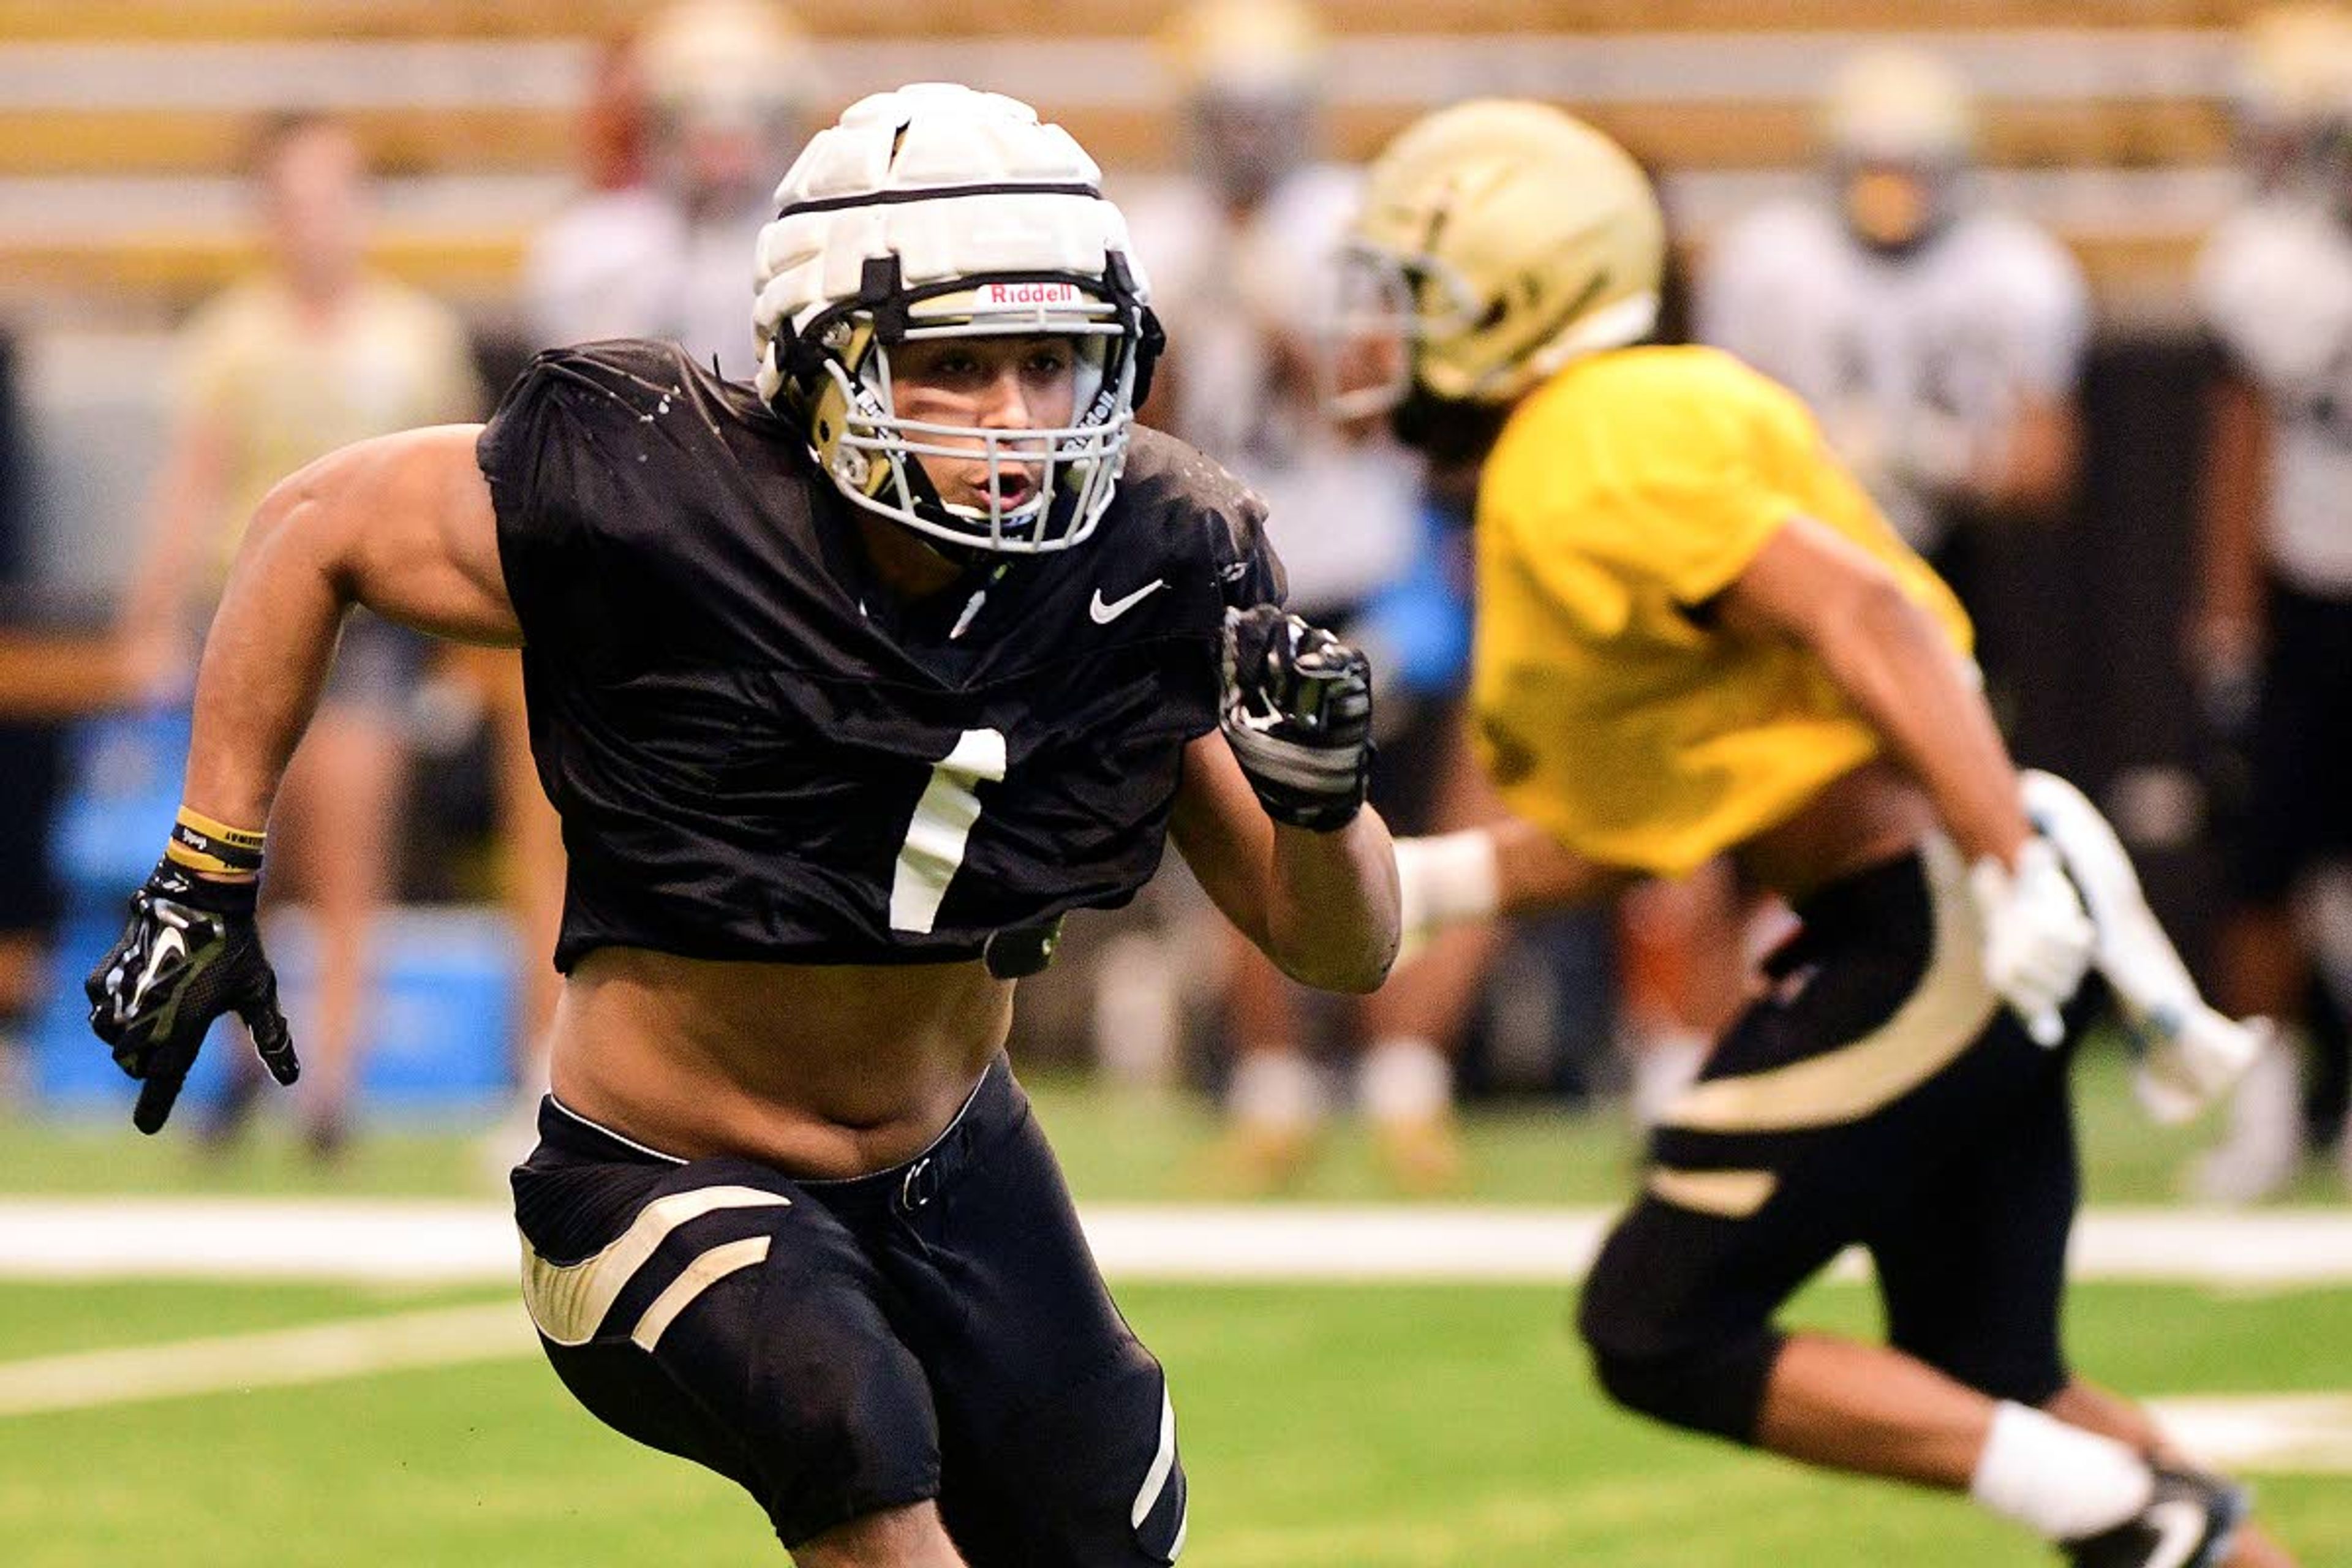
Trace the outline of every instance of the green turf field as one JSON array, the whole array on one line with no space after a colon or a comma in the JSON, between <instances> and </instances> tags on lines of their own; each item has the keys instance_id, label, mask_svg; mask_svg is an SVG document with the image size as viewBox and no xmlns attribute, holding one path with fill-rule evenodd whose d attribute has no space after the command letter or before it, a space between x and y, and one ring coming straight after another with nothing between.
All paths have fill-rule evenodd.
<instances>
[{"instance_id":1,"label":"green turf field","mask_svg":"<svg viewBox=\"0 0 2352 1568\"><path fill-rule=\"evenodd\" d=\"M1151 1286L1120 1290L1130 1317L1171 1368L1195 1505L1187 1563L1198 1568L1447 1568L1577 1563L1640 1568L1878 1564L1982 1568L2054 1562L2038 1544L1960 1504L1820 1476L1664 1431L1606 1407L1565 1328L1568 1293L1545 1287ZM608 1434L572 1406L522 1337L519 1311L482 1360L276 1387L243 1387L232 1370L215 1392L0 1415L0 1564L9 1568L390 1568L781 1563L755 1509L726 1484ZM2075 1288L2073 1350L2089 1375L2146 1395L2352 1391L2352 1289L2236 1292L2099 1282ZM199 1161L184 1136L145 1141L114 1121L58 1124L0 1119L0 1194L225 1192L487 1197L474 1126L373 1132L323 1180L272 1129L227 1159ZM372 1290L323 1285L30 1283L0 1281L0 1376L34 1359L512 1301L502 1289ZM1033 1087L1082 1200L1189 1199L1222 1192L1206 1155L1216 1127L1197 1101L1126 1101L1048 1079ZM1633 1147L1617 1119L1528 1108L1483 1111L1470 1121L1474 1200L1612 1205L1627 1191ZM2117 1063L2102 1057L2084 1065L2083 1121L2094 1203L2161 1202L2210 1129L2156 1132L2128 1105ZM2352 1479L2273 1473L2257 1478L2262 1510L2312 1567L2352 1563ZM1342 1130L1301 1193L1323 1200L1379 1197L1381 1178L1360 1135ZM1842 1283L1812 1291L1795 1316L1863 1333L1875 1328L1867 1291ZM2332 1179L2315 1174L2303 1201L2340 1202Z\"/></svg>"},{"instance_id":2,"label":"green turf field","mask_svg":"<svg viewBox=\"0 0 2352 1568\"><path fill-rule=\"evenodd\" d=\"M1188 1563L1204 1568L1610 1564L1623 1568L1708 1568L1734 1564L1891 1564L1960 1568L2049 1561L2040 1547L1961 1505L1817 1477L1711 1444L1668 1436L1603 1407L1561 1327L1564 1298L1543 1289L1159 1288L1124 1291L1130 1315L1172 1368L1195 1505ZM772 1562L757 1511L725 1484L611 1436L575 1411L535 1357L471 1366L0 1419L0 1561L17 1568L452 1568ZM2352 1388L2352 1299L2340 1292L2220 1299L2189 1289L2100 1286L2080 1291L2075 1323L2090 1372L2137 1390ZM17 1355L245 1330L487 1298L479 1291L387 1295L321 1289L10 1286L0 1297L0 1342ZM2273 1476L2261 1481L2262 1507L2313 1565L2352 1561L2352 1482ZM1811 1320L1866 1329L1870 1309L1863 1290L1832 1286L1801 1304Z\"/></svg>"}]
</instances>

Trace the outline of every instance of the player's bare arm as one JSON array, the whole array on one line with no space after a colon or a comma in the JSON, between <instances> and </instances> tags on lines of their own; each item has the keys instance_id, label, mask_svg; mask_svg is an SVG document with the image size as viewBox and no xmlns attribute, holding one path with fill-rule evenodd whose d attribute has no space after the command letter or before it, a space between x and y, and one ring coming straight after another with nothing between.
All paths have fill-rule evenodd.
<instances>
[{"instance_id":1,"label":"player's bare arm","mask_svg":"<svg viewBox=\"0 0 2352 1568\"><path fill-rule=\"evenodd\" d=\"M2035 832L2025 813L2016 772L1970 669L1889 569L1824 524L1798 515L1777 530L1718 601L1725 625L1742 636L1790 638L1811 649L1929 796L1944 826L1969 862L1977 903L1986 926L1986 973L2042 1045L2056 1046L2065 1033L2057 1009L2074 994L2091 955L2095 934L2053 847ZM1797 835L1825 817L1854 821L1860 802L1837 799L1835 784L1785 828ZM1850 790L1866 790L1871 775L1861 770L1843 781ZM1769 842L1759 842L1751 850L1769 857Z\"/></svg>"},{"instance_id":2,"label":"player's bare arm","mask_svg":"<svg viewBox=\"0 0 2352 1568\"><path fill-rule=\"evenodd\" d=\"M1885 566L1823 524L1800 515L1778 530L1717 603L1723 625L1746 636L1792 640L1814 651L1834 680L1929 793L1954 839L1971 860L1989 854L2008 862L2031 833L2020 801L2016 773L1972 673L1935 624Z\"/></svg>"},{"instance_id":3,"label":"player's bare arm","mask_svg":"<svg viewBox=\"0 0 2352 1568\"><path fill-rule=\"evenodd\" d=\"M1398 840L1396 850L1400 886L1400 919L1408 952L1447 926L1502 916L1534 914L1604 901L1626 890L1637 879L1634 873L1576 853L1533 822L1508 817L1474 828Z\"/></svg>"},{"instance_id":4,"label":"player's bare arm","mask_svg":"<svg viewBox=\"0 0 2352 1568\"><path fill-rule=\"evenodd\" d=\"M1389 833L1376 812L1364 808L1341 828L1322 833L1276 823L1265 815L1223 734L1211 733L1190 743L1171 829L1176 846L1221 911L1293 978L1328 990L1359 993L1375 989L1385 977L1398 944L1397 880Z\"/></svg>"},{"instance_id":5,"label":"player's bare arm","mask_svg":"<svg viewBox=\"0 0 2352 1568\"><path fill-rule=\"evenodd\" d=\"M293 1082L299 1069L254 918L269 811L289 758L320 697L343 616L355 603L421 629L487 641L519 641L520 632L502 586L488 489L474 461L475 426L427 428L348 447L301 469L266 497L242 542L199 669L186 790L163 858L133 898L123 934L86 981L92 1026L126 1073L143 1083L133 1123L151 1134L164 1125L213 1016L232 1009L245 1018L263 1061L282 1084Z\"/></svg>"}]
</instances>

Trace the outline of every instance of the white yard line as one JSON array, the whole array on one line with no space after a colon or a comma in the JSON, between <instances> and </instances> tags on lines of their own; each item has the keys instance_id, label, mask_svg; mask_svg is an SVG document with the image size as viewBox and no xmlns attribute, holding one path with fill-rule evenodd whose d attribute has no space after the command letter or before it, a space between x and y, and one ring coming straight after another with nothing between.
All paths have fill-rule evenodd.
<instances>
[{"instance_id":1,"label":"white yard line","mask_svg":"<svg viewBox=\"0 0 2352 1568\"><path fill-rule=\"evenodd\" d=\"M2148 1400L2148 1408L2172 1438L2200 1461L2232 1472L2262 1471L2352 1475L2352 1393L2306 1393L2289 1394L2211 1394Z\"/></svg>"},{"instance_id":2,"label":"white yard line","mask_svg":"<svg viewBox=\"0 0 2352 1568\"><path fill-rule=\"evenodd\" d=\"M482 1203L163 1199L0 1200L0 1279L78 1279L184 1278L425 1283L506 1281L516 1273L515 1237L504 1209ZM1604 1211L1462 1207L1094 1205L1087 1211L1088 1235L1108 1274L1120 1280L1567 1283L1580 1276L1610 1221ZM352 1319L283 1330L0 1363L0 1418L526 1357L537 1344L518 1302L500 1301ZM2223 1214L2155 1210L2092 1212L2077 1228L2077 1277L2284 1288L2352 1285L2352 1212L2325 1210ZM2190 1451L2236 1470L2352 1473L2352 1394L2184 1397L2158 1402L2158 1413Z\"/></svg>"},{"instance_id":3,"label":"white yard line","mask_svg":"<svg viewBox=\"0 0 2352 1568\"><path fill-rule=\"evenodd\" d=\"M537 1341L519 1303L502 1301L357 1318L287 1329L0 1363L0 1419L270 1387L288 1387L385 1373L525 1358L536 1353ZM2234 1471L2352 1474L2352 1393L2187 1396L2154 1401L2150 1406L2170 1434L2200 1459Z\"/></svg>"},{"instance_id":4,"label":"white yard line","mask_svg":"<svg viewBox=\"0 0 2352 1568\"><path fill-rule=\"evenodd\" d=\"M263 1387L298 1385L389 1372L508 1359L536 1352L537 1342L519 1300L345 1320L284 1330L35 1358L0 1364L0 1417Z\"/></svg>"},{"instance_id":5,"label":"white yard line","mask_svg":"<svg viewBox=\"0 0 2352 1568\"><path fill-rule=\"evenodd\" d=\"M516 1238L506 1209L489 1203L269 1198L0 1198L0 1279L155 1278L300 1279L435 1284L509 1280L517 1271ZM1571 1283L1582 1276L1612 1217L1609 1210L1487 1206L1102 1205L1085 1208L1087 1233L1106 1273L1117 1280ZM2078 1223L2072 1261L2077 1278L2273 1288L2352 1285L2352 1209L2313 1209L2232 1213L2177 1209L2099 1209Z\"/></svg>"}]
</instances>

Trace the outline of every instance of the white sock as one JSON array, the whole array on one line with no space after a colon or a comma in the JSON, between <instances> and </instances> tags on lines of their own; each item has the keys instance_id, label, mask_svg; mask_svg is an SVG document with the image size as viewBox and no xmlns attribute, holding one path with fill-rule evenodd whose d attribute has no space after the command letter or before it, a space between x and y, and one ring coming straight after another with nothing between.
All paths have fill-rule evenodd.
<instances>
[{"instance_id":1,"label":"white sock","mask_svg":"<svg viewBox=\"0 0 2352 1568\"><path fill-rule=\"evenodd\" d=\"M1364 1055L1359 1068L1360 1093L1365 1114L1376 1123L1426 1122L1443 1116L1452 1105L1451 1065L1432 1041L1422 1037L1398 1036L1377 1040Z\"/></svg>"},{"instance_id":2,"label":"white sock","mask_svg":"<svg viewBox=\"0 0 2352 1568\"><path fill-rule=\"evenodd\" d=\"M1983 1507L2058 1542L2097 1534L2126 1521L2147 1507L2153 1494L2154 1478L2144 1457L2119 1441L2063 1422L2038 1410L2011 1402L1998 1404L1991 1426L1969 1484L1970 1496Z\"/></svg>"},{"instance_id":3,"label":"white sock","mask_svg":"<svg viewBox=\"0 0 2352 1568\"><path fill-rule=\"evenodd\" d=\"M1258 1126L1288 1130L1305 1130L1321 1120L1323 1095L1313 1066L1296 1049L1244 1051L1234 1067L1228 1089L1228 1108L1234 1119Z\"/></svg>"}]
</instances>

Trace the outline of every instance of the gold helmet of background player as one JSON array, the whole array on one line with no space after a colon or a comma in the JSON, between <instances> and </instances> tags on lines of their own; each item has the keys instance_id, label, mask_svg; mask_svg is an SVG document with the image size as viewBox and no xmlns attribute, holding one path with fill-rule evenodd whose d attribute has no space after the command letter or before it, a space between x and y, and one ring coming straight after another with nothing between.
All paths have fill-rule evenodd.
<instances>
[{"instance_id":1,"label":"gold helmet of background player","mask_svg":"<svg viewBox=\"0 0 2352 1568\"><path fill-rule=\"evenodd\" d=\"M1337 326L1341 362L1334 405L1343 416L1361 416L1393 407L1412 392L1451 402L1507 405L1576 356L1644 338L1655 323L1664 247L1664 220L1649 179L1630 156L1609 137L1559 109L1532 101L1489 100L1465 103L1428 115L1402 132L1374 162L1345 253ZM1378 346L1385 333L1395 345L1384 365Z\"/></svg>"}]
</instances>

